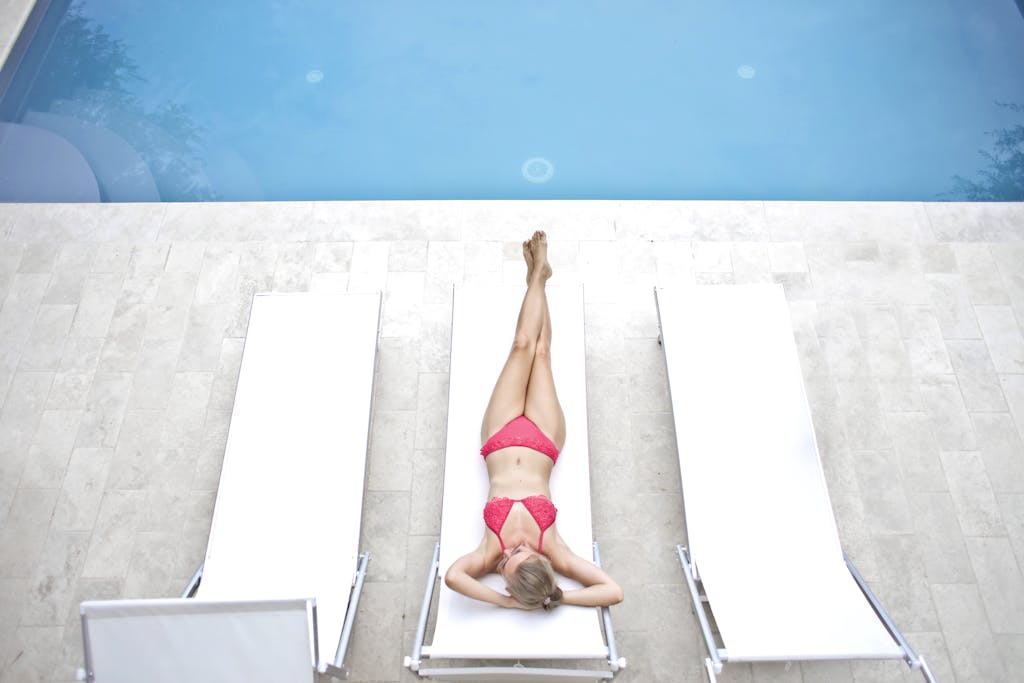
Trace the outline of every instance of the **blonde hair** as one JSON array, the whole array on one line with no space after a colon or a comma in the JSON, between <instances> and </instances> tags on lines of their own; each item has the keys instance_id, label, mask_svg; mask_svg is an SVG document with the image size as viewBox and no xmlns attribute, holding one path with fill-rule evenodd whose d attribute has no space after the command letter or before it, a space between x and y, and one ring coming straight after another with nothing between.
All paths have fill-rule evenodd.
<instances>
[{"instance_id":1,"label":"blonde hair","mask_svg":"<svg viewBox=\"0 0 1024 683\"><path fill-rule=\"evenodd\" d=\"M510 595L525 607L530 608L542 608L548 611L562 603L562 590L558 587L555 573L548 558L542 555L536 555L521 562L516 571L507 581L507 585Z\"/></svg>"}]
</instances>

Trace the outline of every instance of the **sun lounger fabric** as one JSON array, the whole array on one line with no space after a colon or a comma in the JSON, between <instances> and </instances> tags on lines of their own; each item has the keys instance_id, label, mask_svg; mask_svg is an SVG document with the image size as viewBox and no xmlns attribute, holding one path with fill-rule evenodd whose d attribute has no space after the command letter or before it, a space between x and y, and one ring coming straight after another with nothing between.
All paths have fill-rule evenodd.
<instances>
[{"instance_id":1,"label":"sun lounger fabric","mask_svg":"<svg viewBox=\"0 0 1024 683\"><path fill-rule=\"evenodd\" d=\"M454 300L448 420L441 532L440 572L442 576L454 560L477 547L484 532L482 510L488 491L486 464L480 454L480 424L491 392L509 351L525 287L481 288L458 288ZM441 582L436 625L429 651L431 658L598 658L608 656L596 609L561 606L551 612L508 610L470 599L449 589ZM551 479L552 500L558 508L557 529L576 554L588 559L592 558L592 541L585 377L584 321L582 287L550 286L548 292L553 330L552 354L555 382L566 419L568 437ZM504 591L503 581L495 574L486 580L495 590ZM563 589L571 585L563 579Z\"/></svg>"},{"instance_id":2,"label":"sun lounger fabric","mask_svg":"<svg viewBox=\"0 0 1024 683\"><path fill-rule=\"evenodd\" d=\"M314 597L317 605L319 650L322 661L333 661L344 621L357 562L380 303L380 294L267 294L254 297L198 599L242 600Z\"/></svg>"},{"instance_id":3,"label":"sun lounger fabric","mask_svg":"<svg viewBox=\"0 0 1024 683\"><path fill-rule=\"evenodd\" d=\"M816 443L784 295L779 285L750 285L658 289L657 297L673 407L689 547L730 660L768 660L901 657L901 652L859 590L844 561Z\"/></svg>"},{"instance_id":4,"label":"sun lounger fabric","mask_svg":"<svg viewBox=\"0 0 1024 683\"><path fill-rule=\"evenodd\" d=\"M171 599L86 602L81 607L95 683L178 683L246 683L313 682L315 675L312 663L311 600L234 603Z\"/></svg>"}]
</instances>

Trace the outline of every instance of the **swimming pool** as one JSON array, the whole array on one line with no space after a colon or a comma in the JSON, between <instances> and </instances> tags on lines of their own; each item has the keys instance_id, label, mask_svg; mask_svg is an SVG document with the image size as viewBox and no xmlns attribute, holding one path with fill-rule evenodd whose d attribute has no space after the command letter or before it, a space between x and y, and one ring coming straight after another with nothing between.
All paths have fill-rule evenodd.
<instances>
[{"instance_id":1,"label":"swimming pool","mask_svg":"<svg viewBox=\"0 0 1024 683\"><path fill-rule=\"evenodd\" d=\"M0 199L8 201L140 201L560 198L569 199L1020 200L1024 170L1011 153L1024 150L1024 17L1014 0L808 0L699 2L695 0L438 2L322 0L293 1L54 0L30 21L36 37L18 42L0 81Z\"/></svg>"}]
</instances>

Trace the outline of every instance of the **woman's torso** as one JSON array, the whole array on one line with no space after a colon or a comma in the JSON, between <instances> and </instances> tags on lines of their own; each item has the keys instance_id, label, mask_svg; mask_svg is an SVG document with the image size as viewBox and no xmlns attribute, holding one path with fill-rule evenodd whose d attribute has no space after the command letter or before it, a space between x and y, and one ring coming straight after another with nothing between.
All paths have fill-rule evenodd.
<instances>
[{"instance_id":1,"label":"woman's torso","mask_svg":"<svg viewBox=\"0 0 1024 683\"><path fill-rule=\"evenodd\" d=\"M550 477L554 462L549 456L526 447L513 446L496 451L488 455L486 459L490 483L488 499L507 498L519 501L530 496L540 495L550 499ZM525 543L536 551L541 541L541 530L537 520L521 502L511 506L500 530L500 540L495 536L495 542L509 548ZM546 540L555 535L553 525L542 534Z\"/></svg>"}]
</instances>

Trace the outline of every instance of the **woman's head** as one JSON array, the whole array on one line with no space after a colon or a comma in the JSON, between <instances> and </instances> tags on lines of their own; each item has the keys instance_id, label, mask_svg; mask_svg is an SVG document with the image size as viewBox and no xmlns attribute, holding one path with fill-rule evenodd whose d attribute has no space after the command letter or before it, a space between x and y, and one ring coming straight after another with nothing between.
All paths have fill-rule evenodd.
<instances>
[{"instance_id":1,"label":"woman's head","mask_svg":"<svg viewBox=\"0 0 1024 683\"><path fill-rule=\"evenodd\" d=\"M562 602L562 590L558 587L555 573L548 558L538 553L532 553L502 572L510 595L526 608L542 608L549 611Z\"/></svg>"}]
</instances>

